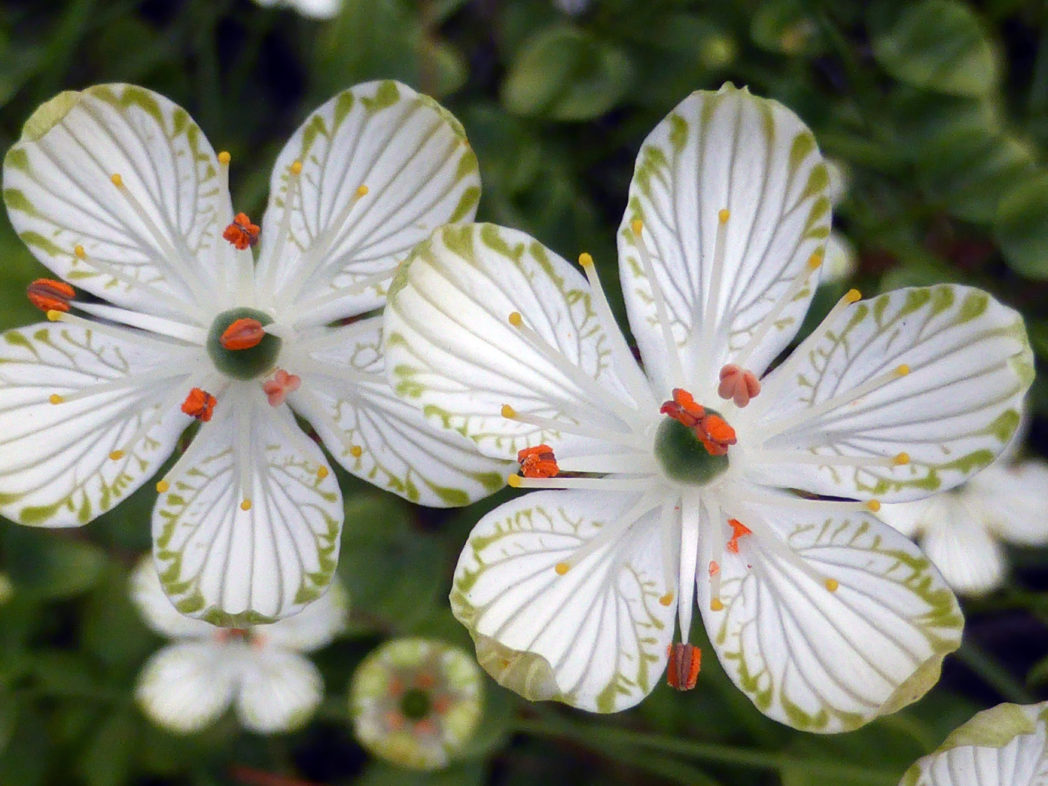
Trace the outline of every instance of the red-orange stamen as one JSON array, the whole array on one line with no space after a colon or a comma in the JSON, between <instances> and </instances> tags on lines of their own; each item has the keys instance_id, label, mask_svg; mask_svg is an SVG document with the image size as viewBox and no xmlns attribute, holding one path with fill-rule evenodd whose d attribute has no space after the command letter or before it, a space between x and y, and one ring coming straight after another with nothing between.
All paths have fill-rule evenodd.
<instances>
[{"instance_id":1,"label":"red-orange stamen","mask_svg":"<svg viewBox=\"0 0 1048 786\"><path fill-rule=\"evenodd\" d=\"M705 410L702 406L695 402L693 397L687 390L676 388L672 390L673 400L664 402L660 410L660 414L665 414L677 420L690 428L694 428L705 416Z\"/></svg>"},{"instance_id":2,"label":"red-orange stamen","mask_svg":"<svg viewBox=\"0 0 1048 786\"><path fill-rule=\"evenodd\" d=\"M226 227L223 233L223 238L232 244L239 250L243 250L257 243L261 227L252 223L247 215L243 213L237 213L234 218L233 222Z\"/></svg>"},{"instance_id":3,"label":"red-orange stamen","mask_svg":"<svg viewBox=\"0 0 1048 786\"><path fill-rule=\"evenodd\" d=\"M667 653L669 660L667 671L667 682L671 688L681 691L694 689L701 666L701 649L689 643L678 643L667 646Z\"/></svg>"},{"instance_id":4,"label":"red-orange stamen","mask_svg":"<svg viewBox=\"0 0 1048 786\"><path fill-rule=\"evenodd\" d=\"M299 388L301 384L301 380L299 376L289 373L283 369L279 369L275 372L274 379L268 381L263 384L263 391L267 394L268 402L271 406L278 406L284 403L287 394L293 392Z\"/></svg>"},{"instance_id":5,"label":"red-orange stamen","mask_svg":"<svg viewBox=\"0 0 1048 786\"><path fill-rule=\"evenodd\" d=\"M732 399L738 407L745 407L751 399L756 397L761 389L760 383L753 372L745 370L734 364L727 364L720 370L720 383L718 389L718 395L724 399Z\"/></svg>"},{"instance_id":6,"label":"red-orange stamen","mask_svg":"<svg viewBox=\"0 0 1048 786\"><path fill-rule=\"evenodd\" d=\"M736 443L736 436L732 427L717 414L707 412L704 407L696 403L692 395L683 389L675 388L673 392L673 400L664 402L659 413L667 415L693 430L695 434L710 455L725 455L729 446Z\"/></svg>"},{"instance_id":7,"label":"red-orange stamen","mask_svg":"<svg viewBox=\"0 0 1048 786\"><path fill-rule=\"evenodd\" d=\"M31 304L45 313L50 310L55 310L66 312L70 310L70 302L75 295L75 290L65 282L41 278L33 281L27 288L27 297Z\"/></svg>"},{"instance_id":8,"label":"red-orange stamen","mask_svg":"<svg viewBox=\"0 0 1048 786\"><path fill-rule=\"evenodd\" d=\"M249 318L242 318L236 320L229 325L220 337L220 343L226 350L241 350L255 347L261 342L265 335L262 324L258 320Z\"/></svg>"},{"instance_id":9,"label":"red-orange stamen","mask_svg":"<svg viewBox=\"0 0 1048 786\"><path fill-rule=\"evenodd\" d=\"M518 461L521 467L521 476L531 478L550 478L558 475L559 470L553 450L549 445L541 444L540 445L523 449L518 452Z\"/></svg>"},{"instance_id":10,"label":"red-orange stamen","mask_svg":"<svg viewBox=\"0 0 1048 786\"><path fill-rule=\"evenodd\" d=\"M726 549L731 552L737 554L739 551L739 545L738 541L742 537L752 534L751 530L739 521L735 519L729 519L728 523L732 530L732 536L726 545Z\"/></svg>"},{"instance_id":11,"label":"red-orange stamen","mask_svg":"<svg viewBox=\"0 0 1048 786\"><path fill-rule=\"evenodd\" d=\"M720 572L720 567L718 562L711 560L708 567L708 573L711 578L716 575Z\"/></svg>"},{"instance_id":12,"label":"red-orange stamen","mask_svg":"<svg viewBox=\"0 0 1048 786\"><path fill-rule=\"evenodd\" d=\"M190 392L181 406L181 410L186 414L203 422L207 422L211 420L217 400L214 396L199 388L192 388Z\"/></svg>"}]
</instances>

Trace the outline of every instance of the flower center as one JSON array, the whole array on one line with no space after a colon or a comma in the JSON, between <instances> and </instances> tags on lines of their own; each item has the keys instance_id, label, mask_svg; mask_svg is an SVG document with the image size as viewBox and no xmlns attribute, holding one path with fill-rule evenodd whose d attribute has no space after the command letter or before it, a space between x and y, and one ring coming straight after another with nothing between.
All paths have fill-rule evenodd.
<instances>
[{"instance_id":1,"label":"flower center","mask_svg":"<svg viewBox=\"0 0 1048 786\"><path fill-rule=\"evenodd\" d=\"M705 485L728 468L729 462L727 455L728 447L736 442L735 432L719 414L696 403L690 393L679 388L673 390L673 400L665 402L660 411L669 417L659 425L655 438L654 453L665 475L673 480L691 485Z\"/></svg>"},{"instance_id":2,"label":"flower center","mask_svg":"<svg viewBox=\"0 0 1048 786\"><path fill-rule=\"evenodd\" d=\"M400 702L400 710L405 717L413 721L418 721L423 719L429 714L432 708L432 702L428 692L419 688L409 688L402 696Z\"/></svg>"},{"instance_id":3,"label":"flower center","mask_svg":"<svg viewBox=\"0 0 1048 786\"><path fill-rule=\"evenodd\" d=\"M252 379L262 375L272 369L277 360L282 341L277 337L266 333L257 337L258 327L271 323L273 318L263 312L249 308L236 308L221 313L216 317L208 334L206 344L209 355L218 370L231 377L244 380Z\"/></svg>"}]
</instances>

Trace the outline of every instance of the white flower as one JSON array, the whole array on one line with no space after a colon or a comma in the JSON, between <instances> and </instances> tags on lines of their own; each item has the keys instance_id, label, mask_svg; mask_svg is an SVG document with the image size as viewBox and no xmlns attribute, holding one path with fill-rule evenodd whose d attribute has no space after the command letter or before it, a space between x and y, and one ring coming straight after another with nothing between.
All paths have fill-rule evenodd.
<instances>
[{"instance_id":1,"label":"white flower","mask_svg":"<svg viewBox=\"0 0 1048 786\"><path fill-rule=\"evenodd\" d=\"M298 653L315 651L327 645L344 629L348 612L348 597L338 581L332 583L328 592L297 615L271 624L240 629L221 628L180 614L165 595L151 559L144 558L132 573L131 596L151 630L176 641L156 652L141 669L136 688L136 698L145 713L159 725L180 733L196 732L214 721L232 704L243 727L263 734L290 730L306 723L324 696L321 674L309 659Z\"/></svg>"},{"instance_id":2,"label":"white flower","mask_svg":"<svg viewBox=\"0 0 1048 786\"><path fill-rule=\"evenodd\" d=\"M505 464L480 457L468 440L430 425L393 395L383 373L380 317L343 322L382 305L389 276L411 247L438 225L472 218L480 192L476 160L457 121L432 100L394 82L371 82L345 91L312 113L276 160L257 262L250 248L260 231L245 214L234 214L228 190L229 153L216 154L186 112L158 94L127 85L104 85L61 94L35 112L4 161L4 197L14 228L40 261L93 297L77 295L64 281L36 281L28 295L57 322L8 331L0 344L0 512L19 523L41 526L78 526L108 510L156 473L194 418L202 422L195 440L156 485L160 495L153 514L154 555L165 589L181 611L223 625L240 626L290 615L324 591L336 566L343 509L338 486L321 448L296 425L295 414L308 421L336 460L353 474L428 506L463 504L502 485Z\"/></svg>"},{"instance_id":3,"label":"white flower","mask_svg":"<svg viewBox=\"0 0 1048 786\"><path fill-rule=\"evenodd\" d=\"M1006 571L1006 556L999 540L1032 547L1048 543L1048 463L1038 460L1014 462L999 460L961 486L947 492L913 502L883 505L877 516L907 536L917 538L923 550L942 573L948 584L957 592L970 595L986 593L1002 585Z\"/></svg>"},{"instance_id":4,"label":"white flower","mask_svg":"<svg viewBox=\"0 0 1048 786\"><path fill-rule=\"evenodd\" d=\"M952 733L936 751L920 759L905 774L899 786L1043 786L1048 783L1048 702L1032 705L1002 704L979 713Z\"/></svg>"},{"instance_id":5,"label":"white flower","mask_svg":"<svg viewBox=\"0 0 1048 786\"><path fill-rule=\"evenodd\" d=\"M641 149L619 237L620 268L630 325L645 363L642 372L615 323L588 254L580 257L586 276L524 233L489 225L444 227L417 248L392 283L385 317L388 364L396 390L445 424L468 435L488 455L520 458L524 477L510 478L514 486L549 489L508 501L478 522L459 560L451 597L454 613L472 632L481 663L501 682L530 698L554 698L594 711L631 707L651 690L671 653L670 682L688 688L699 660L687 641L696 602L723 667L764 713L793 726L816 731L847 730L917 699L936 681L943 656L959 645L962 621L955 597L915 545L870 515L881 502L912 499L958 484L992 460L1015 430L1020 399L1032 380L1032 358L1021 317L978 290L957 286L902 290L864 301L852 290L785 361L760 378L793 337L809 304L830 222L826 172L810 131L785 107L730 87L689 96L651 134ZM673 645L675 617L683 642Z\"/></svg>"},{"instance_id":6,"label":"white flower","mask_svg":"<svg viewBox=\"0 0 1048 786\"><path fill-rule=\"evenodd\" d=\"M318 19L329 19L338 15L342 7L342 0L254 0L259 5L265 7L279 6L292 8L303 16Z\"/></svg>"}]
</instances>

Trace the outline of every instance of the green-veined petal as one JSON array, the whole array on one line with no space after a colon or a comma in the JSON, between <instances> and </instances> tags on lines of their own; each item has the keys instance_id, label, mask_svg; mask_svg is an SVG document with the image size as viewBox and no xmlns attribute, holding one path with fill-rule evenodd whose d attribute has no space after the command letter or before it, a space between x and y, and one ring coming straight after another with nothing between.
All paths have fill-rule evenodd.
<instances>
[{"instance_id":1,"label":"green-veined petal","mask_svg":"<svg viewBox=\"0 0 1048 786\"><path fill-rule=\"evenodd\" d=\"M189 638L210 639L215 635L216 629L212 624L179 613L163 590L151 555L145 555L137 564L130 577L130 596L148 627L158 634L170 638Z\"/></svg>"},{"instance_id":2,"label":"green-veined petal","mask_svg":"<svg viewBox=\"0 0 1048 786\"><path fill-rule=\"evenodd\" d=\"M264 640L265 628L253 629L252 634L263 636L259 651L239 652L239 690L236 701L237 714L245 728L260 733L271 733L287 731L302 726L311 716L323 697L323 682L319 670L307 658L294 652L266 645Z\"/></svg>"}]
</instances>

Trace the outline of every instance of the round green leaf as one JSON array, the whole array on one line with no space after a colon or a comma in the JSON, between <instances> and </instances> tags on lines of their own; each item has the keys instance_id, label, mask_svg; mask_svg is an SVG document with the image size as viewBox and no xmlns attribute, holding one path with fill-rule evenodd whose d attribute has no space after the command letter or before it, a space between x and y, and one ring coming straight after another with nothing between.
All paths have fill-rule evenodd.
<instances>
[{"instance_id":1,"label":"round green leaf","mask_svg":"<svg viewBox=\"0 0 1048 786\"><path fill-rule=\"evenodd\" d=\"M994 229L994 233L1010 267L1021 275L1031 278L1048 279L1048 173L1043 173L1017 185L1006 193L999 204Z\"/></svg>"}]
</instances>

